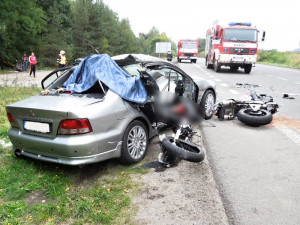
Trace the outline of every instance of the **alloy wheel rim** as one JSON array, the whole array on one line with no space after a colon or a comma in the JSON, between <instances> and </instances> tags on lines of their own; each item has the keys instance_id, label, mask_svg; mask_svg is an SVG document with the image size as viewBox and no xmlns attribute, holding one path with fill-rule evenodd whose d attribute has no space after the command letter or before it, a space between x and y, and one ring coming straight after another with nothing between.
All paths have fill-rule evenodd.
<instances>
[{"instance_id":1,"label":"alloy wheel rim","mask_svg":"<svg viewBox=\"0 0 300 225\"><path fill-rule=\"evenodd\" d=\"M128 136L127 145L128 151L131 157L135 159L139 159L144 153L146 149L147 141L145 130L140 126L134 126L129 132Z\"/></svg>"},{"instance_id":2,"label":"alloy wheel rim","mask_svg":"<svg viewBox=\"0 0 300 225\"><path fill-rule=\"evenodd\" d=\"M205 112L207 116L210 116L212 114L212 110L214 105L214 98L213 94L210 93L207 95L205 107Z\"/></svg>"}]
</instances>

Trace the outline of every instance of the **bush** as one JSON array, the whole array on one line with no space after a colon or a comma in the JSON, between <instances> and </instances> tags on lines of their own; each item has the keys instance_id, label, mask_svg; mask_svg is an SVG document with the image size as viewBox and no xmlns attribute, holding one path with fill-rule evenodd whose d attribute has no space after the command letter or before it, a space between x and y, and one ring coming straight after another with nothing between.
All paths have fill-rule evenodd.
<instances>
[{"instance_id":1,"label":"bush","mask_svg":"<svg viewBox=\"0 0 300 225\"><path fill-rule=\"evenodd\" d=\"M272 50L270 51L258 51L258 61L261 62L278 65L295 68L299 68L300 70L300 54L295 53L291 52L277 52L276 50Z\"/></svg>"}]
</instances>

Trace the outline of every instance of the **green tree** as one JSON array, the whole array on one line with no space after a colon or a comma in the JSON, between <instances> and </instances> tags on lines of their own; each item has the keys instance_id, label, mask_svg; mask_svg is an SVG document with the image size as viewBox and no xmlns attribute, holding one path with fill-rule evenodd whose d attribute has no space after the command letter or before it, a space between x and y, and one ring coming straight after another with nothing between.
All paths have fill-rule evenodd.
<instances>
[{"instance_id":1,"label":"green tree","mask_svg":"<svg viewBox=\"0 0 300 225\"><path fill-rule=\"evenodd\" d=\"M199 38L197 39L199 43L199 47L198 51L199 53L205 50L206 41L207 40L203 38Z\"/></svg>"},{"instance_id":2,"label":"green tree","mask_svg":"<svg viewBox=\"0 0 300 225\"><path fill-rule=\"evenodd\" d=\"M122 19L120 23L120 44L119 53L132 53L137 52L136 42L136 38L134 34L131 29L130 24L128 19Z\"/></svg>"},{"instance_id":3,"label":"green tree","mask_svg":"<svg viewBox=\"0 0 300 225\"><path fill-rule=\"evenodd\" d=\"M46 31L42 33L40 48L37 50L40 56L39 60L46 66L52 66L56 65L56 59L60 51L60 50L64 50L66 53L68 61L72 61L72 55L73 51L72 46L72 36L66 32L62 31L60 27L70 31L71 29L72 20L71 7L69 0L46 0L48 1L39 0L38 3L43 9L46 13L47 19L54 23L48 23ZM59 27L55 26L58 25Z\"/></svg>"},{"instance_id":4,"label":"green tree","mask_svg":"<svg viewBox=\"0 0 300 225\"><path fill-rule=\"evenodd\" d=\"M92 0L75 0L73 8L73 16L74 20L73 27L74 34L87 40L102 53L106 53L110 55L132 52L136 51L136 37L132 31L128 20L126 19L119 21L117 14L112 11L108 6L104 4L102 0L90 1ZM93 53L88 45L84 45L80 40L76 39L74 40L75 48L75 55L78 57L82 57Z\"/></svg>"},{"instance_id":5,"label":"green tree","mask_svg":"<svg viewBox=\"0 0 300 225\"><path fill-rule=\"evenodd\" d=\"M3 59L8 60L12 62L17 59L21 59L24 53L28 54L32 51L36 51L39 43L39 39L38 35L44 31L45 27L45 23L40 17L45 15L42 9L36 5L36 1L32 0L1 0L0 3L0 49L0 57L3 61Z\"/></svg>"},{"instance_id":6,"label":"green tree","mask_svg":"<svg viewBox=\"0 0 300 225\"><path fill-rule=\"evenodd\" d=\"M91 30L89 22L89 17L90 13L93 8L93 5L92 0L76 0L73 5L72 14L73 12L73 24L72 28L74 35L86 40L89 40L91 35L89 31ZM74 54L75 58L82 57L84 57L92 53L93 50L92 50L90 46L78 39L78 38L74 37Z\"/></svg>"}]
</instances>

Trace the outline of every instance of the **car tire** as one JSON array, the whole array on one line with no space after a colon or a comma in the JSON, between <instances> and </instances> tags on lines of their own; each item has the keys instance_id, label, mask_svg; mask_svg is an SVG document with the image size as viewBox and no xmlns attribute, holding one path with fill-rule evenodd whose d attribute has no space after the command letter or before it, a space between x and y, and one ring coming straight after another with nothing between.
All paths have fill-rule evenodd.
<instances>
[{"instance_id":1,"label":"car tire","mask_svg":"<svg viewBox=\"0 0 300 225\"><path fill-rule=\"evenodd\" d=\"M134 164L140 162L145 156L147 152L148 146L148 132L145 125L140 121L134 120L128 126L125 131L122 141L122 147L120 161L125 164Z\"/></svg>"},{"instance_id":2,"label":"car tire","mask_svg":"<svg viewBox=\"0 0 300 225\"><path fill-rule=\"evenodd\" d=\"M245 64L244 70L245 74L249 74L250 73L252 68L252 64L247 64L246 66Z\"/></svg>"},{"instance_id":3,"label":"car tire","mask_svg":"<svg viewBox=\"0 0 300 225\"><path fill-rule=\"evenodd\" d=\"M213 65L215 72L220 72L221 66L216 59L215 61L214 59L214 65Z\"/></svg>"},{"instance_id":4,"label":"car tire","mask_svg":"<svg viewBox=\"0 0 300 225\"><path fill-rule=\"evenodd\" d=\"M273 118L272 114L269 111L261 109L259 111L255 112L248 108L244 108L244 109L239 110L237 114L237 118L242 122L250 126L258 126L265 125L271 123L271 122Z\"/></svg>"},{"instance_id":5,"label":"car tire","mask_svg":"<svg viewBox=\"0 0 300 225\"><path fill-rule=\"evenodd\" d=\"M207 90L204 94L203 96L200 104L201 116L206 120L210 119L213 115L213 107L215 103L216 99L215 100L215 95L212 90Z\"/></svg>"}]
</instances>

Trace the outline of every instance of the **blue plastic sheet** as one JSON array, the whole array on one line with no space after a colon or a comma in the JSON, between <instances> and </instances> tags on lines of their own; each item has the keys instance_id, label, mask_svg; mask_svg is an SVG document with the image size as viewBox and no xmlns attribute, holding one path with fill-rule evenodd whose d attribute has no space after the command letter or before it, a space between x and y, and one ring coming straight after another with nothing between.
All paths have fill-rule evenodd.
<instances>
[{"instance_id":1,"label":"blue plastic sheet","mask_svg":"<svg viewBox=\"0 0 300 225\"><path fill-rule=\"evenodd\" d=\"M106 54L98 54L96 55L91 55L87 57L82 61L64 84L64 88L65 86L67 91L73 91L79 93L83 92L87 90L93 86L99 80L105 84L109 89L117 94L124 99L130 101L140 104L146 103L147 98L147 94L145 89L139 77L135 76L131 76L121 69L111 57Z\"/></svg>"}]
</instances>

